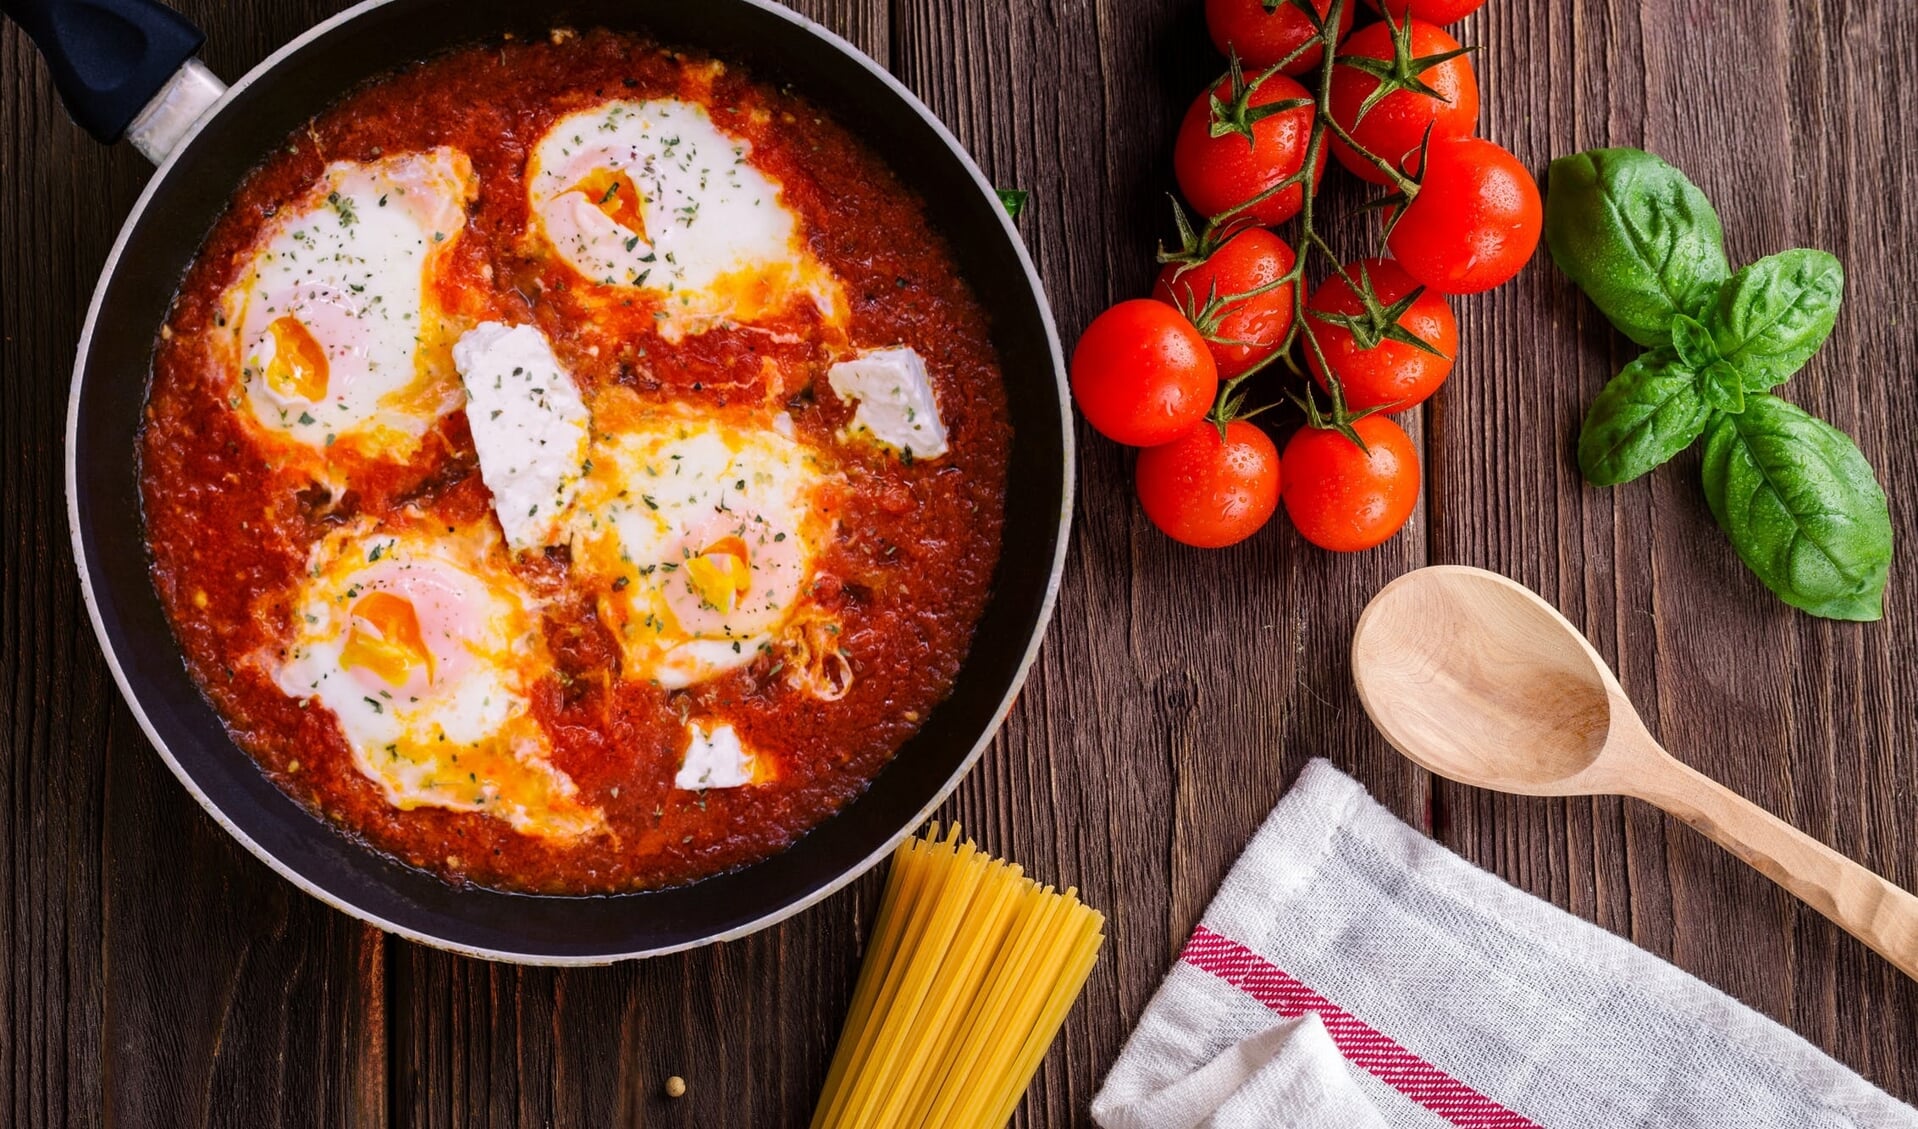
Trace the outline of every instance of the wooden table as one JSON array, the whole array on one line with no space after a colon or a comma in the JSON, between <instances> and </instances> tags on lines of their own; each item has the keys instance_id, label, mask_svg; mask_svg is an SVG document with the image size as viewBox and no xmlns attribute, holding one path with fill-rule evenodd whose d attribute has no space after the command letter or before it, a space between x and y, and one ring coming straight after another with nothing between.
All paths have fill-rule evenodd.
<instances>
[{"instance_id":1,"label":"wooden table","mask_svg":"<svg viewBox=\"0 0 1918 1129\"><path fill-rule=\"evenodd\" d=\"M1083 430L1079 518L1058 619L1020 708L948 808L992 848L1083 890L1112 916L1109 949L1020 1113L1020 1124L1080 1124L1103 1073L1238 851L1308 757L1329 756L1397 811L1476 863L1673 961L1792 1028L1901 1098L1918 1100L1918 986L1689 830L1637 804L1512 800L1434 782L1389 751L1358 710L1344 655L1358 608L1385 580L1426 562L1477 563L1531 583L1584 625L1673 752L1906 886L1918 886L1917 540L1899 558L1886 624L1837 626L1786 611L1739 565L1702 504L1694 455L1638 484L1603 492L1581 484L1570 450L1586 401L1632 351L1541 257L1512 286L1457 302L1464 356L1446 391L1414 421L1429 484L1414 524L1389 546L1352 558L1315 552L1278 522L1245 546L1215 555L1176 548L1146 523L1129 493L1129 455ZM783 1125L802 1120L823 1077L880 888L874 875L778 929L677 958L567 973L478 963L389 938L300 894L224 836L149 751L111 684L84 615L70 557L59 468L69 366L95 274L149 170L129 149L100 150L67 122L25 40L9 27L0 43L0 578L1 733L0 1122L16 1125L431 1126ZM1828 248L1845 260L1851 284L1837 334L1788 394L1855 434L1888 485L1899 532L1917 535L1918 450L1900 435L1918 415L1914 322L1918 93L1906 74L1918 51L1918 7L1904 0L1493 1L1464 25L1486 95L1481 129L1540 171L1551 156L1599 143L1642 145L1677 159L1718 203L1735 263L1796 244ZM1100 308L1144 291L1167 216L1170 134L1187 102L1217 70L1196 0L804 0L798 5L888 65L947 121L998 183L1032 191L1023 227L1069 343ZM194 0L181 6L208 31L207 62L230 79L339 5L338 0ZM1363 225L1336 226L1337 246L1363 249ZM660 1096L671 1073L691 1086L677 1103Z\"/></svg>"}]
</instances>

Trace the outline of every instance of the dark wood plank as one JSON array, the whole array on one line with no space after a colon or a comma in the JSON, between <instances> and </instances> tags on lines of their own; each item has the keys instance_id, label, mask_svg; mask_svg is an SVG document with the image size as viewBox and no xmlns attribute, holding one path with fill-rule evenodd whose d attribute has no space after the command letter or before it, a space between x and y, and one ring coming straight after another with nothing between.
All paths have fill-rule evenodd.
<instances>
[{"instance_id":1,"label":"dark wood plank","mask_svg":"<svg viewBox=\"0 0 1918 1129\"><path fill-rule=\"evenodd\" d=\"M1082 1115L1128 1024L1150 996L1151 981L1118 970L1163 965L1183 936L1176 905L1181 840L1187 837L1179 782L1205 753L1195 742L1207 689L1162 655L1199 640L1166 637L1154 608L1179 562L1137 516L1129 497L1127 459L1080 427L1079 511L1057 623L1019 710L949 807L990 846L1049 879L1079 884L1087 900L1110 914L1108 952L1026 1101L1022 1124L1059 1124ZM1184 106L1178 90L1200 84L1210 66L1189 5L1154 2L1130 4L1122 15L1106 4L900 5L895 70L950 125L996 183L1033 193L1021 229L1047 287L1068 346L1092 315L1118 298L1143 292L1151 278L1151 240L1165 217L1164 143ZM1229 579L1208 570L1193 587L1195 601L1212 598ZM1215 663L1219 690L1232 675ZM1128 121L1132 129L1107 130L1106 121ZM1246 551L1273 561L1270 545Z\"/></svg>"},{"instance_id":2,"label":"dark wood plank","mask_svg":"<svg viewBox=\"0 0 1918 1129\"><path fill-rule=\"evenodd\" d=\"M0 763L7 793L4 950L11 988L0 1002L0 1037L11 1069L0 1080L0 1108L15 1125L254 1125L369 1126L385 1122L384 938L295 891L240 848L194 804L148 747L110 682L82 608L68 545L60 468L68 380L81 321L99 268L149 169L129 148L102 149L69 124L25 39L10 24L4 33L4 260L0 260L0 372L4 372L4 579L5 757ZM328 5L233 6L201 1L180 6L209 32L208 63L230 79L327 13Z\"/></svg>"},{"instance_id":3,"label":"dark wood plank","mask_svg":"<svg viewBox=\"0 0 1918 1129\"><path fill-rule=\"evenodd\" d=\"M98 1122L104 989L101 837L110 712L117 701L84 622L66 542L60 459L67 373L81 310L119 214L129 205L134 179L119 161L76 138L50 97L40 93L38 62L10 26L0 36L0 65L7 94L0 101L0 209L7 231L0 244L0 451L0 734L0 843L6 843L7 865L0 869L0 961L7 982L0 998L0 1119L16 1125L92 1125Z\"/></svg>"},{"instance_id":4,"label":"dark wood plank","mask_svg":"<svg viewBox=\"0 0 1918 1129\"><path fill-rule=\"evenodd\" d=\"M1642 14L1632 5L1584 0L1552 6L1490 5L1467 25L1487 91L1484 131L1541 170L1550 156L1598 144L1641 145L1678 162L1719 206L1734 264L1797 245L1826 247L1847 264L1847 306L1831 343L1782 393L1853 433L1892 490L1894 523L1905 542L1882 625L1833 625L1784 608L1739 563L1702 502L1696 452L1639 483L1604 491L1581 484L1572 442L1590 397L1635 352L1543 259L1508 290L1459 303L1467 360L1433 415L1434 559L1503 569L1552 596L1617 664L1627 688L1674 753L1907 887L1918 881L1918 842L1910 815L1918 760L1908 740L1918 684L1901 656L1912 652L1911 506L1896 491L1918 468L1893 428L1918 410L1903 356L1913 260L1899 233L1913 206L1886 186L1914 163L1893 125L1914 111L1908 85L1887 79L1918 45L1918 11L1906 4L1680 3ZM1442 786L1443 839L1483 865L1638 942L1789 1026L1899 1096L1918 1095L1918 1060L1910 1052L1918 986L1711 843L1645 807L1613 801L1548 802L1499 797Z\"/></svg>"},{"instance_id":5,"label":"dark wood plank","mask_svg":"<svg viewBox=\"0 0 1918 1129\"><path fill-rule=\"evenodd\" d=\"M7 737L0 763L0 841L8 842L8 864L0 869L0 964L6 965L6 991L0 994L0 1051L7 1059L0 1081L0 1117L13 1125L91 1125L99 1122L104 1000L102 849L107 744L117 700L86 626L68 551L60 467L68 368L93 275L139 181L128 160L99 150L76 133L42 85L38 60L10 26L0 36L0 65L6 72L6 96L0 99L0 202L7 233L0 245L0 445L0 683L0 729Z\"/></svg>"},{"instance_id":6,"label":"dark wood plank","mask_svg":"<svg viewBox=\"0 0 1918 1129\"><path fill-rule=\"evenodd\" d=\"M116 724L107 787L106 937L105 1100L109 1121L123 1125L374 1127L387 1123L384 935L303 895L243 851L190 800L131 724Z\"/></svg>"},{"instance_id":7,"label":"dark wood plank","mask_svg":"<svg viewBox=\"0 0 1918 1129\"><path fill-rule=\"evenodd\" d=\"M186 796L120 708L115 710L118 741L111 751L106 797L107 1008L105 1109L111 1122L128 1125L372 1127L387 1120L385 936L302 895L238 846ZM203 58L219 75L232 80L339 6L318 0L242 6L199 0L177 6L209 36ZM144 180L145 165L122 145L112 155Z\"/></svg>"},{"instance_id":8,"label":"dark wood plank","mask_svg":"<svg viewBox=\"0 0 1918 1129\"><path fill-rule=\"evenodd\" d=\"M1018 1117L1021 1125L1080 1123L1100 1078L1231 861L1307 757L1327 754L1401 813L1486 867L1677 962L1790 1025L1903 1098L1918 1098L1918 1048L1892 1035L1918 1011L1911 983L1710 845L1639 805L1511 800L1430 783L1372 735L1350 691L1344 647L1360 605L1385 579L1428 560L1482 563L1529 581L1585 624L1674 751L1907 885L1918 884L1914 807L1912 573L1900 567L1889 623L1867 628L1820 624L1776 607L1725 548L1697 495L1695 458L1618 491L1583 487L1568 452L1587 399L1631 351L1542 260L1506 290L1458 302L1466 354L1448 391L1411 423L1427 454L1428 506L1390 547L1349 559L1313 552L1280 524L1223 555L1179 550L1150 529L1130 497L1130 456L1083 430L1080 513L1059 617L1021 707L945 813L1046 878L1075 883L1113 918L1108 952ZM57 476L67 367L94 273L145 172L131 153L98 151L66 124L17 33L4 32L0 241L0 535L6 869L1 869L0 1115L11 1124L264 1124L472 1126L782 1124L802 1120L823 1077L880 887L875 875L795 920L742 942L641 965L561 972L487 965L381 938L297 893L224 838L147 751L104 673L75 592ZM1918 47L1918 15L1907 4L1767 1L1737 10L1692 0L1644 15L1627 0L1494 1L1465 25L1486 90L1484 130L1540 170L1551 155L1602 142L1646 145L1678 158L1719 201L1736 258L1803 243L1831 248L1851 269L1849 308L1832 343L1788 393L1854 432L1890 483L1918 481L1918 455L1895 443L1895 424L1918 408L1901 364L1910 333L1897 305L1918 267L1896 238L1915 207L1888 188L1918 172L1898 130L1918 98L1895 78ZM1023 228L1069 342L1101 307L1144 291L1165 217L1170 135L1186 103L1219 68L1192 0L812 0L796 5L889 65L951 125L995 181L1034 193ZM196 1L214 67L231 77L340 3L336 0ZM1353 255L1370 246L1366 223L1348 213L1331 237ZM1331 207L1349 210L1357 195L1333 173ZM691 1086L678 1102L661 1093L673 1073ZM1894 520L1909 533L1912 507L1894 494Z\"/></svg>"}]
</instances>

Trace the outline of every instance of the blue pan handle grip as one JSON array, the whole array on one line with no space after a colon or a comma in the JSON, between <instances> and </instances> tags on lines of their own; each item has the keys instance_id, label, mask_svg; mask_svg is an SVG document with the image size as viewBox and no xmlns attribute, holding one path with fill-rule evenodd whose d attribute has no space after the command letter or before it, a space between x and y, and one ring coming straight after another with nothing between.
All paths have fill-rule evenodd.
<instances>
[{"instance_id":1,"label":"blue pan handle grip","mask_svg":"<svg viewBox=\"0 0 1918 1129\"><path fill-rule=\"evenodd\" d=\"M20 25L45 57L57 89L72 118L95 138L108 144L119 140L133 120L197 52L205 37L193 24L155 0L0 0L0 11Z\"/></svg>"}]
</instances>

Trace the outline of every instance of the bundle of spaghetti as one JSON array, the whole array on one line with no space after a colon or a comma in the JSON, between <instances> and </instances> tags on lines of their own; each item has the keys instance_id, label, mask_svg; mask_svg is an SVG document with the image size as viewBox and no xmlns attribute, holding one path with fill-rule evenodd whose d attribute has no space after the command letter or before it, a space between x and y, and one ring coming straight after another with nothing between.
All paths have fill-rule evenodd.
<instances>
[{"instance_id":1,"label":"bundle of spaghetti","mask_svg":"<svg viewBox=\"0 0 1918 1129\"><path fill-rule=\"evenodd\" d=\"M954 826L942 840L935 824L924 838L911 839L896 852L851 1007L811 1129L875 1129L910 1125L916 1129L997 1129L1009 1120L1095 964L1103 936L1104 916L1081 902L1074 888L1061 893L1027 878L1019 866L985 855Z\"/></svg>"}]
</instances>

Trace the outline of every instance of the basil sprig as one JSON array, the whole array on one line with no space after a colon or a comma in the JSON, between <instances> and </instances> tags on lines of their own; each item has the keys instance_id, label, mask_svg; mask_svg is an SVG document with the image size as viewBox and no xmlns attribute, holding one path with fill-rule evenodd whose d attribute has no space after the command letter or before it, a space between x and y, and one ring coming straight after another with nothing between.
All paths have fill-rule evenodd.
<instances>
[{"instance_id":1,"label":"basil sprig","mask_svg":"<svg viewBox=\"0 0 1918 1129\"><path fill-rule=\"evenodd\" d=\"M1822 250L1800 249L1774 254L1732 273L1725 255L1720 222L1708 199L1681 172L1657 157L1636 149L1598 149L1557 159L1551 166L1544 229L1553 259L1618 329L1650 350L1630 362L1598 395L1588 413L1577 448L1581 471L1595 485L1614 485L1639 477L1706 437L1703 478L1711 510L1747 566L1786 603L1825 618L1879 620L1894 541L1886 499L1867 461L1847 435L1769 393L1803 367L1832 332L1842 299L1845 275L1837 258Z\"/></svg>"}]
</instances>

